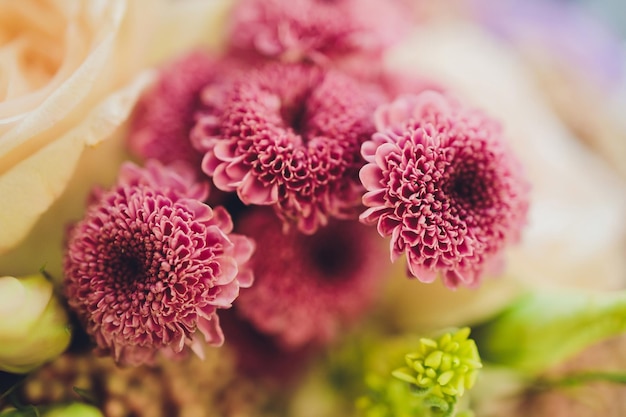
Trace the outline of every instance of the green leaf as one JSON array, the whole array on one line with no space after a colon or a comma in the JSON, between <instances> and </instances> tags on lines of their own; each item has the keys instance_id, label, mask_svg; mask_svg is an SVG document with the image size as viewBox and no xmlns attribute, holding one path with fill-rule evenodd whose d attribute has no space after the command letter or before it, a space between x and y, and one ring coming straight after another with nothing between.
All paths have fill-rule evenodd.
<instances>
[{"instance_id":1,"label":"green leaf","mask_svg":"<svg viewBox=\"0 0 626 417\"><path fill-rule=\"evenodd\" d=\"M0 417L40 417L41 415L38 409L31 405L22 408L11 410L5 411L0 413Z\"/></svg>"},{"instance_id":2,"label":"green leaf","mask_svg":"<svg viewBox=\"0 0 626 417\"><path fill-rule=\"evenodd\" d=\"M595 293L572 291L560 291L551 293L535 293L524 296L500 314L488 322L474 328L473 334L484 361L515 368L532 375L536 374L573 356L591 345L626 331L626 291Z\"/></svg>"}]
</instances>

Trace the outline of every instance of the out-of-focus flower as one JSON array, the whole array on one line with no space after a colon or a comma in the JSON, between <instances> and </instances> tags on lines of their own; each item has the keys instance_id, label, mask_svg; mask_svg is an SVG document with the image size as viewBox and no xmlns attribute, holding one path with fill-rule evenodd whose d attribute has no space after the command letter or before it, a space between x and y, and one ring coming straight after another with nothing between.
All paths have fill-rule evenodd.
<instances>
[{"instance_id":1,"label":"out-of-focus flower","mask_svg":"<svg viewBox=\"0 0 626 417\"><path fill-rule=\"evenodd\" d=\"M66 312L54 293L52 283L41 274L20 278L16 278L8 276L0 277L0 349L0 370L16 373L26 373L52 359L64 351L70 343L71 331Z\"/></svg>"},{"instance_id":2,"label":"out-of-focus flower","mask_svg":"<svg viewBox=\"0 0 626 417\"><path fill-rule=\"evenodd\" d=\"M400 1L370 0L365 8L359 0L330 1L304 0L283 1L279 0L243 0L235 7L230 33L230 43L235 49L246 53L255 52L263 56L280 59L288 62L310 60L323 64L337 65L337 61L353 54L360 55L378 56L384 48L399 40L408 30L410 23L407 7Z\"/></svg>"},{"instance_id":3,"label":"out-of-focus flower","mask_svg":"<svg viewBox=\"0 0 626 417\"><path fill-rule=\"evenodd\" d=\"M244 204L273 205L279 216L286 221L295 223L302 232L310 234L327 224L329 217L355 217L362 190L358 175L362 160L359 151L361 143L368 139L374 131L372 116L374 109L386 99L376 86L362 83L336 71L325 71L315 67L292 64L269 64L258 70L244 72L230 81L208 86L202 93L204 108L192 133L192 140L197 149L205 153L202 168L213 180L216 187L224 191L235 191Z\"/></svg>"},{"instance_id":4,"label":"out-of-focus flower","mask_svg":"<svg viewBox=\"0 0 626 417\"><path fill-rule=\"evenodd\" d=\"M133 117L128 139L129 148L135 154L144 159L155 159L167 164L176 161L183 161L199 171L202 158L202 154L192 147L189 135L195 121L194 115L200 103L200 91L213 78L216 65L213 58L201 51L197 51L184 56L170 64L162 70L158 81L140 101Z\"/></svg>"},{"instance_id":5,"label":"out-of-focus flower","mask_svg":"<svg viewBox=\"0 0 626 417\"><path fill-rule=\"evenodd\" d=\"M593 344L626 331L626 291L594 293L561 289L557 292L540 292L526 295L508 307L496 317L474 328L474 334L482 356L485 361L514 368L532 374L541 372L550 367L560 363Z\"/></svg>"},{"instance_id":6,"label":"out-of-focus flower","mask_svg":"<svg viewBox=\"0 0 626 417\"><path fill-rule=\"evenodd\" d=\"M584 76L588 82L600 83L607 87L618 83L623 71L624 63L620 58L623 54L620 38L611 32L610 27L596 17L590 10L572 2L546 1L536 0L518 1L470 0L467 10L477 22L483 24L497 36L509 42L511 46L532 58L560 62L571 71L575 71Z\"/></svg>"},{"instance_id":7,"label":"out-of-focus flower","mask_svg":"<svg viewBox=\"0 0 626 417\"><path fill-rule=\"evenodd\" d=\"M279 335L267 333L263 328L257 329L254 322L239 314L236 307L231 309L220 312L220 324L224 332L225 338L224 348L234 352L237 372L251 378L260 383L287 385L298 382L306 373L310 366L308 366L321 351L319 344L304 344L293 347L285 346ZM244 290L241 294L245 294L248 290ZM239 305L240 298L235 304Z\"/></svg>"},{"instance_id":8,"label":"out-of-focus flower","mask_svg":"<svg viewBox=\"0 0 626 417\"><path fill-rule=\"evenodd\" d=\"M374 299L388 266L382 254L384 247L373 232L356 222L334 221L311 236L304 235L295 230L283 233L280 223L270 210L258 208L252 210L238 220L237 230L251 237L260 243L249 264L255 275L255 284L241 293L236 309L239 314L254 325L258 331L274 337L284 348L295 349L309 343L325 344L335 338L341 330L361 316Z\"/></svg>"},{"instance_id":9,"label":"out-of-focus flower","mask_svg":"<svg viewBox=\"0 0 626 417\"><path fill-rule=\"evenodd\" d=\"M106 138L126 119L141 90L150 79L147 74L129 82L141 65L141 55L137 49L146 32L151 30L150 13L138 13L128 1L115 0L103 3L54 1L43 3L34 1L4 2L0 5L0 33L2 53L0 59L0 139L0 194L14 197L4 198L0 210L0 253L4 253L23 239L35 222L61 194L72 175L78 160L85 147L94 145Z\"/></svg>"},{"instance_id":10,"label":"out-of-focus flower","mask_svg":"<svg viewBox=\"0 0 626 417\"><path fill-rule=\"evenodd\" d=\"M420 346L418 351L409 353L405 357L408 366L392 371L395 377L408 383L415 389L415 394L423 397L424 403L432 408L437 408L442 415L452 415L458 399L463 396L466 390L472 388L482 365L474 339L468 339L471 330L467 327L457 331L445 334L436 339L424 338L420 339Z\"/></svg>"},{"instance_id":11,"label":"out-of-focus flower","mask_svg":"<svg viewBox=\"0 0 626 417\"><path fill-rule=\"evenodd\" d=\"M440 271L447 286L454 288L461 284L475 286L486 271L498 269L505 244L518 240L528 206L528 186L518 162L501 137L500 128L496 123L478 111L465 109L441 93L425 92L419 95L403 97L377 111L377 133L363 145L362 152L367 164L360 170L360 178L368 191L363 197L363 203L370 208L360 216L364 223L376 223L381 236L391 236L391 260L406 254L410 274L424 282L432 282Z\"/></svg>"},{"instance_id":12,"label":"out-of-focus flower","mask_svg":"<svg viewBox=\"0 0 626 417\"><path fill-rule=\"evenodd\" d=\"M206 198L206 189L189 182L193 174L181 175L174 168L150 163L144 171L126 163L122 168L118 184L110 190L95 192L84 219L71 229L65 258L66 292L70 305L85 323L88 333L94 337L100 349L112 353L118 362L132 364L151 362L157 352L176 354L188 346L198 355L202 356L202 342L198 333L211 345L221 345L223 338L216 312L217 308L229 308L241 287L249 286L252 281L251 272L242 267L252 253L253 243L243 236L231 234L232 224L229 214L221 207L213 209L199 201Z\"/></svg>"},{"instance_id":13,"label":"out-of-focus flower","mask_svg":"<svg viewBox=\"0 0 626 417\"><path fill-rule=\"evenodd\" d=\"M507 41L509 48L518 52L533 73L539 89L546 97L548 103L576 136L590 146L614 166L616 170L626 177L626 125L622 116L626 94L626 51L623 46L623 39L596 13L607 6L601 1L588 1L570 2L534 0L518 1L471 0L468 10L472 17L494 33L495 37Z\"/></svg>"}]
</instances>

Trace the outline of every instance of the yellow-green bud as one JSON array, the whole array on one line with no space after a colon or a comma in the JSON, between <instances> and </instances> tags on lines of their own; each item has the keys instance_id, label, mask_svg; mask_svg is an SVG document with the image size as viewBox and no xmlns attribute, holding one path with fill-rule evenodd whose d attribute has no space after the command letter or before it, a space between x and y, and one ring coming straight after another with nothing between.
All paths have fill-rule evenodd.
<instances>
[{"instance_id":1,"label":"yellow-green bud","mask_svg":"<svg viewBox=\"0 0 626 417\"><path fill-rule=\"evenodd\" d=\"M482 365L475 342L468 338L471 330L466 327L455 332L447 333L437 339L421 338L418 350L405 356L407 366L393 371L393 376L411 384L417 394L424 396L424 400L432 407L451 412L458 399L469 389L474 385L478 371Z\"/></svg>"},{"instance_id":2,"label":"yellow-green bud","mask_svg":"<svg viewBox=\"0 0 626 417\"><path fill-rule=\"evenodd\" d=\"M52 284L42 273L26 277L18 278L8 276L0 277L0 342L0 370L15 373L26 373L57 356L65 350L69 344L71 338L71 334L67 313L55 295Z\"/></svg>"}]
</instances>

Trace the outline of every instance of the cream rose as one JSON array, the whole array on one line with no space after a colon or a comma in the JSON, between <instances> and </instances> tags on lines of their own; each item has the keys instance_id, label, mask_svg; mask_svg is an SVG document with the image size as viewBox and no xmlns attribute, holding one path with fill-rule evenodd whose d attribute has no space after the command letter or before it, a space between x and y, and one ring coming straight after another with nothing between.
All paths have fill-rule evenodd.
<instances>
[{"instance_id":1,"label":"cream rose","mask_svg":"<svg viewBox=\"0 0 626 417\"><path fill-rule=\"evenodd\" d=\"M93 184L112 182L119 165L126 156L122 140L124 124L140 94L153 78L154 72L148 68L194 47L217 48L221 43L222 23L231 1L109 0L0 1L0 271L9 274L26 274L45 266L57 273L63 230L67 222L80 216L86 194Z\"/></svg>"},{"instance_id":2,"label":"cream rose","mask_svg":"<svg viewBox=\"0 0 626 417\"><path fill-rule=\"evenodd\" d=\"M142 61L141 56L142 33L137 25L129 26L133 19L140 18L132 14L128 3L122 0L100 1L0 1L0 194L2 198L0 205L0 253L4 252L24 238L34 223L50 206L61 193L71 176L84 148L96 144L110 135L127 117L148 77L142 77L128 83Z\"/></svg>"}]
</instances>

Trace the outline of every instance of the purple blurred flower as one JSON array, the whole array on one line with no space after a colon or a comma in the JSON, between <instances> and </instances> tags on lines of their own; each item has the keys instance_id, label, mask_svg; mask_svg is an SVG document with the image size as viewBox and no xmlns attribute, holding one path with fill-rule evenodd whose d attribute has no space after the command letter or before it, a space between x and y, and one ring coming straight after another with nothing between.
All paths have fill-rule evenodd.
<instances>
[{"instance_id":1,"label":"purple blurred flower","mask_svg":"<svg viewBox=\"0 0 626 417\"><path fill-rule=\"evenodd\" d=\"M619 36L589 10L583 6L569 2L548 0L470 0L471 9L478 20L493 31L514 43L526 48L530 47L541 51L545 55L561 60L566 67L580 71L605 86L615 86L623 79L624 65L624 53Z\"/></svg>"},{"instance_id":2,"label":"purple blurred flower","mask_svg":"<svg viewBox=\"0 0 626 417\"><path fill-rule=\"evenodd\" d=\"M112 354L118 362L125 364L151 363L158 351L176 356L188 345L197 355L202 356L202 339L212 345L221 345L223 337L216 312L218 308L229 308L241 288L252 284L252 272L244 267L253 250L254 244L245 237L231 233L232 225L229 214L220 207L213 209L199 201L206 198L206 188L191 181L193 174L152 162L143 170L129 163L122 167L118 184L109 190L95 192L84 218L70 230L64 263L66 292L70 305L84 323L87 331L95 340L101 351Z\"/></svg>"},{"instance_id":3,"label":"purple blurred flower","mask_svg":"<svg viewBox=\"0 0 626 417\"><path fill-rule=\"evenodd\" d=\"M391 236L391 259L395 260L402 255L406 255L410 274L425 282L432 282L440 271L446 285L452 289L462 283L469 286L477 285L482 274L499 263L501 251L507 243L517 239L525 219L528 206L528 187L517 161L502 141L499 126L480 112L465 109L444 95L430 91L414 96L405 96L379 109L376 116L378 131L371 140L363 144L362 153L368 164L361 169L360 176L367 191L362 201L368 208L360 217L365 224L377 223L379 233L383 236Z\"/></svg>"}]
</instances>

